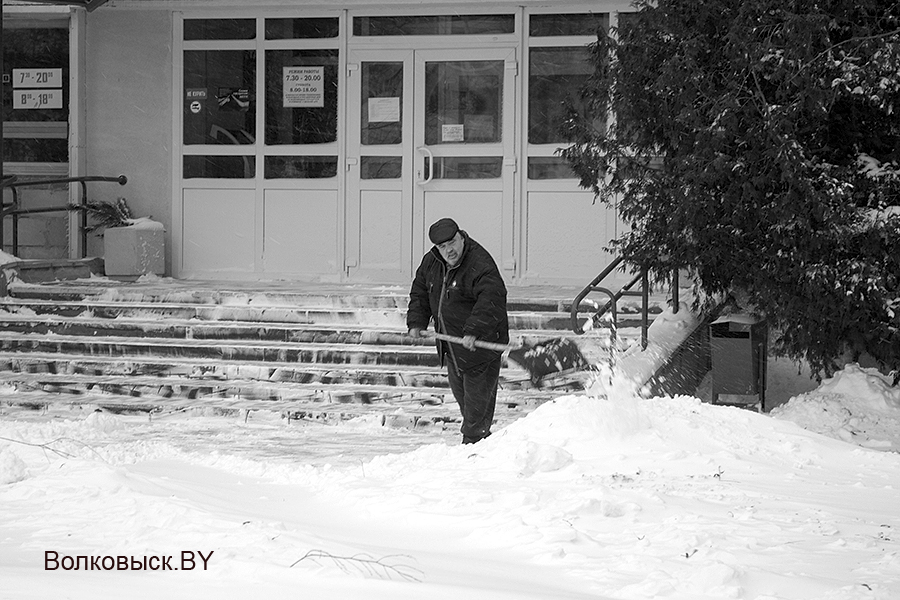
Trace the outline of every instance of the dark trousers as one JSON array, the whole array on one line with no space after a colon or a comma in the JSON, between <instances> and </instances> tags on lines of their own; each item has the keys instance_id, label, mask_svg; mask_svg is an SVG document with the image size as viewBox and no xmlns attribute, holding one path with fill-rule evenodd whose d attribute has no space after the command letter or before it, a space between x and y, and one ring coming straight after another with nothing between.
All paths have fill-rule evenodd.
<instances>
[{"instance_id":1,"label":"dark trousers","mask_svg":"<svg viewBox=\"0 0 900 600\"><path fill-rule=\"evenodd\" d=\"M448 361L448 377L451 390L459 406L463 420L461 431L464 443L474 443L490 435L490 430L494 415L501 362L499 358L463 371L457 372L452 360Z\"/></svg>"}]
</instances>

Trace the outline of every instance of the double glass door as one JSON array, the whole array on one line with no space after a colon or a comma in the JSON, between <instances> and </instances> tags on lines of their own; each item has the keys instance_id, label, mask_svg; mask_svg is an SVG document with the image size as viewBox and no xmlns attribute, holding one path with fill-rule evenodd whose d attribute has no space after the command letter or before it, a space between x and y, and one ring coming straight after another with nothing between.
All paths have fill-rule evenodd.
<instances>
[{"instance_id":1,"label":"double glass door","mask_svg":"<svg viewBox=\"0 0 900 600\"><path fill-rule=\"evenodd\" d=\"M351 52L348 63L349 79L345 269L351 280L404 281L410 277L423 253L432 247L426 236L429 224L442 217L450 217L490 251L501 268L514 269L513 210L515 162L513 128L515 113L515 51L511 49L477 49L429 50L363 50Z\"/></svg>"}]
</instances>

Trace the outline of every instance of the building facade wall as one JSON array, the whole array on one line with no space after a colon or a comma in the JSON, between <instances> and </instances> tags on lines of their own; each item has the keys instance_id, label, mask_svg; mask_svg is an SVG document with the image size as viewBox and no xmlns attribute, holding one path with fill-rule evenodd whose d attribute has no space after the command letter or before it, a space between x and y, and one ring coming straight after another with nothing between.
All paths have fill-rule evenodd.
<instances>
[{"instance_id":1,"label":"building facade wall","mask_svg":"<svg viewBox=\"0 0 900 600\"><path fill-rule=\"evenodd\" d=\"M128 186L93 186L91 198L112 201L124 195L136 217L149 216L166 226L167 274L177 277L211 279L399 282L408 279L428 245L425 233L430 221L449 214L493 251L508 281L514 284L585 284L614 258L603 248L623 230L614 208L594 203L591 193L579 188L574 178L556 178L553 154L563 144L532 139L533 86L539 85L531 54L590 42L583 36L539 37L527 31L530 16L563 13L614 15L629 6L622 2L500 2L457 5L400 2L389 6L359 0L328 6L292 2L257 4L217 1L115 0L84 16L83 133L78 143L84 174L127 175ZM317 147L307 144L270 145L266 138L266 93L280 101L282 91L263 72L271 56L285 52L299 57L315 49L330 51L336 71L337 129L335 139ZM251 49L258 58L250 94L258 115L256 123L231 129L207 122L202 130L241 141L189 140L191 114L186 94L197 93L190 79L189 52ZM445 139L429 142L424 112L430 110L424 83L444 66L454 67L493 60L503 73L493 91L504 95L503 110L489 117L503 120L503 139L476 138L459 152L441 143L492 123L484 115L438 130ZM361 36L353 31L355 16L451 15L461 13L514 14L515 30L501 35ZM184 35L184 23L207 19L255 19L261 32L265 18L339 18L339 36L323 40L267 40L262 33L254 40L191 40ZM363 75L369 65L400 65L405 80L392 101L380 103L383 120L395 120L404 133L391 144L367 146L362 136L370 105ZM421 185L429 169L434 172L461 157L474 164L483 153L500 159L494 179L448 180ZM320 154L336 158L336 172L327 179L267 175L268 160L274 157L294 169L306 163L289 159ZM248 177L193 177L185 165L193 159L228 154L242 161ZM396 158L404 174L391 181L363 176L366 160ZM210 84L204 102L213 102L223 86ZM90 238L88 255L103 254L97 237ZM555 120L562 110L546 105ZM287 73L279 63L271 73Z\"/></svg>"},{"instance_id":2,"label":"building facade wall","mask_svg":"<svg viewBox=\"0 0 900 600\"><path fill-rule=\"evenodd\" d=\"M173 12L165 10L96 10L85 19L85 126L84 130L85 173L90 174L116 176L122 173L128 177L128 185L92 185L91 192L94 199L112 201L124 196L135 217L150 217L164 224L168 235L172 232L172 75L173 63L172 40ZM102 255L102 246L97 236L89 236L88 255ZM169 263L166 272L173 272Z\"/></svg>"}]
</instances>

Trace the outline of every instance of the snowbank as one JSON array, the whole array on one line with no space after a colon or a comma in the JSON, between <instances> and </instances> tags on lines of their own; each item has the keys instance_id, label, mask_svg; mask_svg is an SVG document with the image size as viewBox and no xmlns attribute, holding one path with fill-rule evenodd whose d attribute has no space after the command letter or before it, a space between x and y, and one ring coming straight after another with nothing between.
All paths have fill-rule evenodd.
<instances>
[{"instance_id":1,"label":"snowbank","mask_svg":"<svg viewBox=\"0 0 900 600\"><path fill-rule=\"evenodd\" d=\"M615 392L607 399L581 395L559 397L473 446L461 446L454 434L386 429L368 418L337 426L281 422L276 415L256 414L249 420L179 414L153 420L97 412L35 414L5 410L0 419L0 569L4 598L188 598L307 597L312 598L534 600L558 599L791 600L887 600L900 597L900 454L863 448L818 434L818 430L843 439L831 416L836 411L885 428L868 439L881 449L898 408L897 392L872 372L850 367L815 392L794 399L772 416L704 403L689 397L643 399L630 392ZM55 560L66 556L167 558L174 570L71 570L47 564L48 551Z\"/></svg>"},{"instance_id":2,"label":"snowbank","mask_svg":"<svg viewBox=\"0 0 900 600\"><path fill-rule=\"evenodd\" d=\"M900 388L891 386L891 380L874 369L866 369L851 363L832 378L824 380L817 390L796 396L784 405L773 409L771 413L773 417L794 422L811 431L869 447L900 451Z\"/></svg>"}]
</instances>

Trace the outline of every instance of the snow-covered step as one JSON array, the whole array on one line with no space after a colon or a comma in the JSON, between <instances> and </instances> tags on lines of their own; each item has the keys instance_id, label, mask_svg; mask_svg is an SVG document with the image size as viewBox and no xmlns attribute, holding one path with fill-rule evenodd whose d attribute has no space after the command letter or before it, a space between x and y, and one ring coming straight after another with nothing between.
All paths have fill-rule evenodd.
<instances>
[{"instance_id":1,"label":"snow-covered step","mask_svg":"<svg viewBox=\"0 0 900 600\"><path fill-rule=\"evenodd\" d=\"M282 402L300 403L299 412L321 414L323 403L382 407L436 404L454 409L443 417L459 416L431 341L410 339L405 334L406 292L398 288L369 290L341 285L307 285L302 289L238 290L178 282L145 285L92 280L88 282L12 285L8 296L0 299L0 384L33 394L57 393L60 400L75 401L100 395L111 403L139 404L145 408L186 402L204 404L238 400L271 410ZM542 298L522 293L512 293L509 305L512 338L534 343L554 337L575 337L589 356L603 361L608 354L609 332L599 330L578 338L571 330L566 296ZM582 382L576 377L548 382L559 389L534 389L526 372L507 362L502 370L498 405L510 411L535 406L566 389L578 389ZM620 326L619 339L637 339L638 329ZM627 310L619 313L627 323Z\"/></svg>"},{"instance_id":2,"label":"snow-covered step","mask_svg":"<svg viewBox=\"0 0 900 600\"><path fill-rule=\"evenodd\" d=\"M365 404L400 401L427 404L453 403L448 387L423 387L353 383L343 383L338 386L326 382L298 383L290 381L277 381L230 379L223 380L197 379L182 377L165 377L131 376L124 378L116 376L61 373L28 373L2 372L0 376L0 384L15 384L20 389L36 389L74 394L95 390L106 390L131 397L160 398L180 397L184 398L215 397L238 397L261 400L283 400L361 402ZM540 393L533 390L504 390L511 393L502 394L497 403L510 406L521 404L528 399L542 397Z\"/></svg>"},{"instance_id":3,"label":"snow-covered step","mask_svg":"<svg viewBox=\"0 0 900 600\"><path fill-rule=\"evenodd\" d=\"M443 420L458 418L458 410L449 388L438 386L381 385L344 383L337 385L326 383L302 383L231 378L219 380L199 379L183 377L131 375L127 377L65 373L40 373L0 372L0 385L14 387L18 393L15 399L16 404L36 404L59 400L74 404L94 403L104 406L128 406L133 410L152 411L187 406L221 405L221 400L237 399L244 402L243 407L265 410L289 410L309 414L332 413L338 405L342 414L360 415L362 411L349 409L346 404L367 405L387 414L401 407L405 411L429 406L432 415L443 414ZM546 394L539 391L502 389L498 395L497 409L501 412L530 410L547 399ZM35 399L34 392L56 394L60 396L42 396L40 403ZM229 408L237 408L234 404L227 404Z\"/></svg>"},{"instance_id":4,"label":"snow-covered step","mask_svg":"<svg viewBox=\"0 0 900 600\"><path fill-rule=\"evenodd\" d=\"M72 317L53 315L30 315L23 313L10 314L1 312L0 331L42 334L121 337L131 335L141 337L165 337L177 339L244 340L258 340L284 342L303 342L365 344L423 345L406 337L406 329L373 326L355 323L341 324L334 323L301 325L290 323L242 321L203 321L168 316L164 317L145 315L134 317L103 318L87 313Z\"/></svg>"},{"instance_id":5,"label":"snow-covered step","mask_svg":"<svg viewBox=\"0 0 900 600\"><path fill-rule=\"evenodd\" d=\"M302 316L293 311L289 316L269 313L260 320L252 320L253 315L245 313L224 315L201 315L191 307L185 313L179 309L167 310L162 306L149 307L141 305L133 309L122 310L118 307L92 308L86 304L55 305L49 301L38 304L8 303L0 305L0 329L33 333L53 331L57 333L73 332L93 328L95 335L120 335L119 330L130 331L151 337L161 336L205 338L224 337L265 337L287 341L308 339L310 334L320 336L344 336L345 331L374 343L390 339L394 343L404 343L403 336L406 332L405 313L388 317L369 313L350 315L325 312L312 316L308 310ZM540 338L545 337L576 336L571 330L560 329L562 318L555 316L511 313L510 326L514 337Z\"/></svg>"},{"instance_id":6,"label":"snow-covered step","mask_svg":"<svg viewBox=\"0 0 900 600\"><path fill-rule=\"evenodd\" d=\"M233 361L272 361L298 363L319 363L364 365L368 364L437 365L438 358L432 347L421 345L398 345L288 342L240 340L152 338L148 337L101 337L48 334L20 334L0 332L0 349L4 352L39 352L80 353L88 356L145 357L161 357L221 358Z\"/></svg>"},{"instance_id":7,"label":"snow-covered step","mask_svg":"<svg viewBox=\"0 0 900 600\"><path fill-rule=\"evenodd\" d=\"M233 361L222 359L202 359L186 357L154 358L147 360L106 356L88 356L76 353L18 353L0 352L0 372L35 374L38 378L43 374L74 374L114 376L124 380L134 377L179 377L214 383L232 379L271 382L288 382L327 385L362 384L414 388L428 387L447 388L447 382L444 368L437 366L331 364L327 363L314 364L267 361ZM514 367L501 369L501 388L511 390L531 388L526 372Z\"/></svg>"},{"instance_id":8,"label":"snow-covered step","mask_svg":"<svg viewBox=\"0 0 900 600\"><path fill-rule=\"evenodd\" d=\"M329 307L308 307L284 305L255 306L160 302L149 303L131 302L113 302L91 299L82 301L26 300L8 298L0 301L0 307L10 313L28 313L69 317L75 317L86 314L94 317L114 319L122 317L143 318L163 316L184 319L194 319L206 321L245 321L302 324L329 323L358 323L401 328L405 323L405 314L398 309L341 309Z\"/></svg>"},{"instance_id":9,"label":"snow-covered step","mask_svg":"<svg viewBox=\"0 0 900 600\"><path fill-rule=\"evenodd\" d=\"M336 385L326 382L299 383L279 380L224 379L220 380L187 377L131 375L127 377L99 374L3 372L0 376L0 383L13 385L19 389L36 389L71 394L79 394L93 390L129 396L155 399L177 397L183 398L222 397L237 397L260 400L301 400L311 402L326 400L369 403L390 400L420 401L426 403L442 403L449 390L444 387L420 387L355 383L346 382Z\"/></svg>"},{"instance_id":10,"label":"snow-covered step","mask_svg":"<svg viewBox=\"0 0 900 600\"><path fill-rule=\"evenodd\" d=\"M245 379L280 382L340 384L347 383L367 383L394 386L421 387L426 386L447 387L442 367L434 366L332 364L328 363L311 364L270 361L234 361L216 358L171 357L167 358L155 357L149 360L98 355L90 356L78 353L0 352L0 370L21 373L62 373L104 375L123 377L144 376L157 377L172 376L219 381L230 379ZM518 371L506 369L507 379L514 382L526 378Z\"/></svg>"},{"instance_id":11,"label":"snow-covered step","mask_svg":"<svg viewBox=\"0 0 900 600\"><path fill-rule=\"evenodd\" d=\"M157 286L148 286L137 283L119 283L109 280L99 280L95 282L67 282L38 285L10 285L10 291L15 298L63 302L72 301L77 302L87 299L105 303L140 304L196 304L241 307L258 307L275 306L380 309L397 309L406 307L409 298L398 289L394 291L381 292L370 289L355 291L347 286L332 288L326 285L316 286L312 289L293 291L289 289L271 290L241 291L228 289L228 283L218 282L213 286L190 282L169 281Z\"/></svg>"},{"instance_id":12,"label":"snow-covered step","mask_svg":"<svg viewBox=\"0 0 900 600\"><path fill-rule=\"evenodd\" d=\"M395 401L389 405L381 403L350 403L338 401L323 401L311 403L297 400L268 400L264 402L241 397L208 397L200 399L176 398L151 399L92 391L80 395L62 394L44 391L27 391L18 397L18 404L39 410L50 405L66 405L102 408L115 412L147 413L152 421L176 413L198 411L206 415L211 411L221 414L265 410L279 414L288 421L309 421L332 423L363 417L369 422L378 418L383 426L408 429L435 428L457 431L462 420L454 402L449 404ZM526 399L517 405L499 404L495 413L495 421L504 425L519 418L539 406L540 400L532 401Z\"/></svg>"},{"instance_id":13,"label":"snow-covered step","mask_svg":"<svg viewBox=\"0 0 900 600\"><path fill-rule=\"evenodd\" d=\"M294 343L399 345L432 347L433 342L424 338L414 339L407 337L405 328L391 328L360 324L308 324L301 326L294 324L241 321L201 321L171 317L122 317L111 319L85 314L72 318L53 315L30 315L26 313L8 314L0 310L0 332L22 334L90 337L92 342L99 338L119 338L126 337L207 340L257 341ZM527 343L532 345L548 338L566 337L574 340L585 339L570 331L520 328L512 331L512 343ZM619 337L637 337L640 333L638 329L620 328ZM608 332L596 332L591 336L608 345L610 340Z\"/></svg>"},{"instance_id":14,"label":"snow-covered step","mask_svg":"<svg viewBox=\"0 0 900 600\"><path fill-rule=\"evenodd\" d=\"M210 283L170 280L160 284L120 283L109 280L96 280L92 282L53 282L49 284L11 284L10 290L15 299L40 299L56 302L92 300L105 303L172 304L198 304L237 307L316 307L320 308L395 309L405 310L408 303L408 287L376 287L364 288L335 284L291 284L273 289L262 283L254 290L228 288L236 284L225 282ZM553 312L569 315L572 297L578 290L552 289L553 297L541 296L530 288L510 288L507 305L510 312ZM619 308L620 313L634 311L633 303L622 303ZM597 306L592 302L583 302L583 312L588 313Z\"/></svg>"},{"instance_id":15,"label":"snow-covered step","mask_svg":"<svg viewBox=\"0 0 900 600\"><path fill-rule=\"evenodd\" d=\"M272 305L258 306L160 302L147 303L88 299L81 301L71 300L23 299L7 297L0 300L0 310L12 315L41 316L67 318L158 320L162 317L187 321L250 323L275 323L289 325L359 325L405 330L406 308L336 308L325 306ZM569 313L510 310L509 316L511 330L570 331L571 322ZM633 325L624 314L619 326Z\"/></svg>"}]
</instances>

